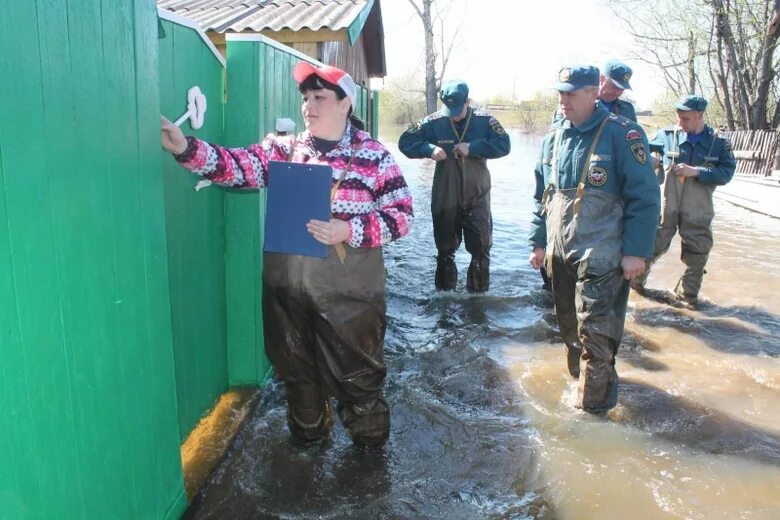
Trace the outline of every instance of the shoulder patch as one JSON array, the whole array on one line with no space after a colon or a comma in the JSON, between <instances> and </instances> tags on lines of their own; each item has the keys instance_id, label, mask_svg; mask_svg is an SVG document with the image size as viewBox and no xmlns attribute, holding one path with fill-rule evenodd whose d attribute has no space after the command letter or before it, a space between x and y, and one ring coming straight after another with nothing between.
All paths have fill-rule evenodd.
<instances>
[{"instance_id":1,"label":"shoulder patch","mask_svg":"<svg viewBox=\"0 0 780 520\"><path fill-rule=\"evenodd\" d=\"M635 143L631 144L630 148L632 153L634 157L640 164L644 165L647 161L647 157L643 143L639 142L640 143Z\"/></svg>"},{"instance_id":2,"label":"shoulder patch","mask_svg":"<svg viewBox=\"0 0 780 520\"><path fill-rule=\"evenodd\" d=\"M627 142L628 141L642 139L642 133L639 131L635 129L630 129L626 134L625 138Z\"/></svg>"},{"instance_id":3,"label":"shoulder patch","mask_svg":"<svg viewBox=\"0 0 780 520\"><path fill-rule=\"evenodd\" d=\"M423 119L423 123L440 119L446 116L440 111L438 111L431 114L430 114Z\"/></svg>"},{"instance_id":4,"label":"shoulder patch","mask_svg":"<svg viewBox=\"0 0 780 520\"><path fill-rule=\"evenodd\" d=\"M406 132L412 134L419 132L421 130L421 126L420 122L413 122L408 125L406 129Z\"/></svg>"},{"instance_id":5,"label":"shoulder patch","mask_svg":"<svg viewBox=\"0 0 780 520\"><path fill-rule=\"evenodd\" d=\"M489 125L494 133L500 136L506 135L506 132L498 120L493 117L489 117Z\"/></svg>"}]
</instances>

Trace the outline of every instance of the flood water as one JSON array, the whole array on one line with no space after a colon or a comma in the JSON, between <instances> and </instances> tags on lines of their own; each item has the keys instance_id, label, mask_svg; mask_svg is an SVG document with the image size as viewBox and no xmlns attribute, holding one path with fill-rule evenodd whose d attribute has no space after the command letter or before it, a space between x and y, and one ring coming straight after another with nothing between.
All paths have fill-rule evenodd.
<instances>
[{"instance_id":1,"label":"flood water","mask_svg":"<svg viewBox=\"0 0 780 520\"><path fill-rule=\"evenodd\" d=\"M491 162L494 229L490 293L474 296L466 293L463 278L470 258L462 249L457 260L461 276L456 293L443 294L433 291L434 251L429 205L433 163L407 159L387 140L413 191L417 216L411 235L385 249L388 274L387 396L392 416L391 438L382 454L356 452L338 423L329 442L304 448L292 446L286 427L283 388L272 384L263 394L225 457L187 513L189 518L328 519L354 518L443 519L780 519L780 274L776 268L780 222L721 202L716 203L715 242L702 292L704 302L697 311L680 309L632 294L617 366L621 378L619 405L605 417L592 416L575 409L576 386L568 375L549 295L540 290L541 280L528 264L527 236L534 166L540 139L512 132L513 150L509 157ZM672 249L656 266L647 286L670 289L682 271L677 238Z\"/></svg>"}]
</instances>

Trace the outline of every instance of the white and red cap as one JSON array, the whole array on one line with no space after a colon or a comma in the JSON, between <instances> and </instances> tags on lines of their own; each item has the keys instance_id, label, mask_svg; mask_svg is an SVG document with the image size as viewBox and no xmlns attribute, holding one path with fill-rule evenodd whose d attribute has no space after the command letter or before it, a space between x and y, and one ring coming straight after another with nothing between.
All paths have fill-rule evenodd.
<instances>
[{"instance_id":1,"label":"white and red cap","mask_svg":"<svg viewBox=\"0 0 780 520\"><path fill-rule=\"evenodd\" d=\"M338 68L326 65L317 67L310 63L305 61L300 61L293 69L293 78L299 85L308 77L313 74L322 79L341 88L349 98L351 102L353 110L356 110L357 90L356 84L350 75L346 72Z\"/></svg>"}]
</instances>

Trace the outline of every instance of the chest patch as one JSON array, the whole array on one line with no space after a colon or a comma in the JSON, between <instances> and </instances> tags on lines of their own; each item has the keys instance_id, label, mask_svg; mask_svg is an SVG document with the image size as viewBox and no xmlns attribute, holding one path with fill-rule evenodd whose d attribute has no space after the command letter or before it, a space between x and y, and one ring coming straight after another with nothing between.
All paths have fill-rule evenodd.
<instances>
[{"instance_id":1,"label":"chest patch","mask_svg":"<svg viewBox=\"0 0 780 520\"><path fill-rule=\"evenodd\" d=\"M600 167L594 166L589 170L587 177L589 183L593 186L600 187L607 183L608 177L607 173L605 169Z\"/></svg>"}]
</instances>

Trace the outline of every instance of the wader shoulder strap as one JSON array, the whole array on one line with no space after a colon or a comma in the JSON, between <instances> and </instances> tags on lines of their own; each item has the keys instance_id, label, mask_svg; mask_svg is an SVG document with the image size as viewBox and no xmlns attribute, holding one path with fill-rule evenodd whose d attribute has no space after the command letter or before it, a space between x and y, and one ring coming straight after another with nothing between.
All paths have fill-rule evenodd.
<instances>
[{"instance_id":1,"label":"wader shoulder strap","mask_svg":"<svg viewBox=\"0 0 780 520\"><path fill-rule=\"evenodd\" d=\"M449 119L452 129L457 139L457 144L461 144L464 139L470 124L471 118L473 113L473 109L469 109L465 125L461 134L458 132L452 119L450 117Z\"/></svg>"},{"instance_id":2,"label":"wader shoulder strap","mask_svg":"<svg viewBox=\"0 0 780 520\"><path fill-rule=\"evenodd\" d=\"M585 187L585 182L590 166L592 156L597 146L604 129L609 118L605 118L598 127L584 163L580 178L574 203L574 217L578 216L581 201L584 195Z\"/></svg>"},{"instance_id":3,"label":"wader shoulder strap","mask_svg":"<svg viewBox=\"0 0 780 520\"><path fill-rule=\"evenodd\" d=\"M712 152L714 148L715 142L719 139L723 139L718 136L714 135L714 131L713 133L713 138L709 149L707 155L707 157L712 157ZM705 161L706 163L706 158Z\"/></svg>"},{"instance_id":4,"label":"wader shoulder strap","mask_svg":"<svg viewBox=\"0 0 780 520\"><path fill-rule=\"evenodd\" d=\"M675 127L673 134L672 145L672 150L669 155L672 160L670 166L667 170L667 178L671 171L674 166L675 166L680 154L679 139L679 127ZM683 184L685 181L685 177L680 175L675 175L679 183Z\"/></svg>"},{"instance_id":5,"label":"wader shoulder strap","mask_svg":"<svg viewBox=\"0 0 780 520\"><path fill-rule=\"evenodd\" d=\"M559 182L558 160L560 144L562 138L563 130L562 128L558 128L555 134L553 144L553 148L551 160L551 171L550 182L545 189L541 202L542 208L542 212L546 214L546 206L550 196L552 189L558 186Z\"/></svg>"}]
</instances>

